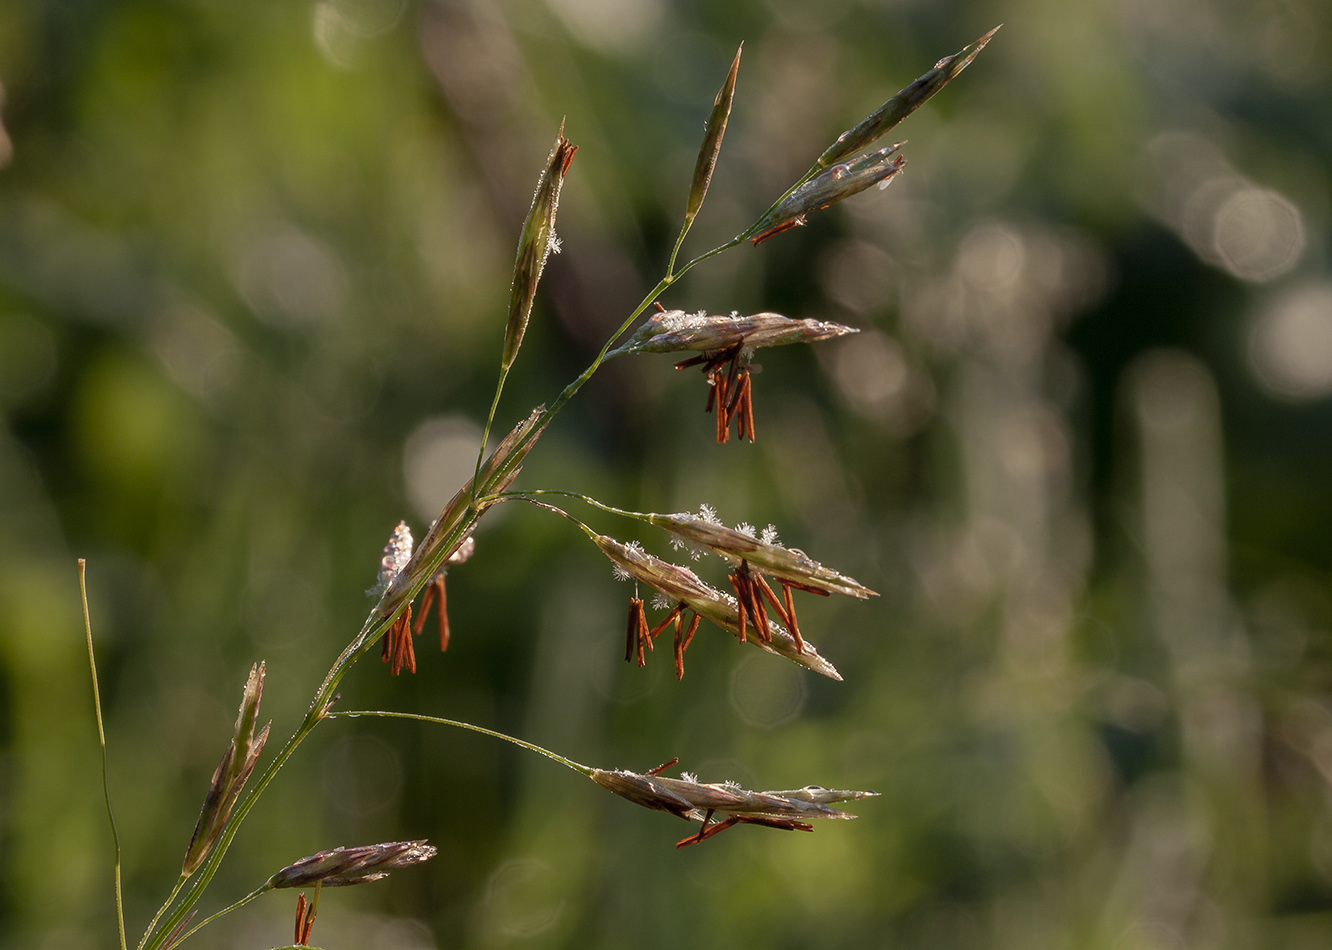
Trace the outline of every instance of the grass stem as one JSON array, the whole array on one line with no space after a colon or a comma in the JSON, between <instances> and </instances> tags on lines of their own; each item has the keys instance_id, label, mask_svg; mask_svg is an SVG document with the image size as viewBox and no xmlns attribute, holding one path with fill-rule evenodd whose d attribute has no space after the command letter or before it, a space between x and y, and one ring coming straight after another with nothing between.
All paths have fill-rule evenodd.
<instances>
[{"instance_id":1,"label":"grass stem","mask_svg":"<svg viewBox=\"0 0 1332 950\"><path fill-rule=\"evenodd\" d=\"M121 862L121 849L109 789L108 760L98 678L94 652L86 585L86 560L79 557L78 562L80 588L93 693L94 707L99 739L104 798L115 851L114 872L115 894L121 950L127 950L123 905Z\"/></svg>"}]
</instances>

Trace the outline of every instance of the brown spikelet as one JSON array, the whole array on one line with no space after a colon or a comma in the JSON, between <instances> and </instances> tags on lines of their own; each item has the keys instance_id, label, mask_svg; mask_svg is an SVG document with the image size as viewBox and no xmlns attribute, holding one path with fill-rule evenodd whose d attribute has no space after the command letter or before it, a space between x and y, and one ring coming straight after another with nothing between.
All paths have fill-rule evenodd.
<instances>
[{"instance_id":1,"label":"brown spikelet","mask_svg":"<svg viewBox=\"0 0 1332 950\"><path fill-rule=\"evenodd\" d=\"M734 95L742 50L738 49L726 78L714 101L714 106L708 120L706 133L697 158L686 210L686 227L694 219L702 205L711 180L720 150Z\"/></svg>"},{"instance_id":2,"label":"brown spikelet","mask_svg":"<svg viewBox=\"0 0 1332 950\"><path fill-rule=\"evenodd\" d=\"M702 829L677 843L677 848L701 842L736 824L750 824L785 830L812 831L811 819L850 820L856 815L829 806L834 803L859 800L877 796L877 792L831 789L811 784L800 789L780 791L752 791L733 783L704 783L686 772L678 779L660 774L679 760L672 760L644 773L619 770L590 769L589 777L600 785L627 800L646 808L669 812L687 820L701 822Z\"/></svg>"},{"instance_id":3,"label":"brown spikelet","mask_svg":"<svg viewBox=\"0 0 1332 950\"><path fill-rule=\"evenodd\" d=\"M508 321L506 326L502 365L506 371L516 356L528 325L538 284L549 254L559 246L555 238L555 222L563 180L578 148L563 137L563 123L541 173L530 210L521 231L514 270Z\"/></svg>"},{"instance_id":4,"label":"brown spikelet","mask_svg":"<svg viewBox=\"0 0 1332 950\"><path fill-rule=\"evenodd\" d=\"M940 59L934 67L884 103L854 127L842 133L834 143L826 149L817 162L818 167L828 167L860 151L888 132L964 70L976 57L1000 27L996 26L977 41L957 53Z\"/></svg>"},{"instance_id":5,"label":"brown spikelet","mask_svg":"<svg viewBox=\"0 0 1332 950\"><path fill-rule=\"evenodd\" d=\"M435 856L438 849L421 840L387 842L353 847L342 847L318 852L281 869L269 879L268 886L272 888L321 887L343 887L380 880L393 871L421 863Z\"/></svg>"}]
</instances>

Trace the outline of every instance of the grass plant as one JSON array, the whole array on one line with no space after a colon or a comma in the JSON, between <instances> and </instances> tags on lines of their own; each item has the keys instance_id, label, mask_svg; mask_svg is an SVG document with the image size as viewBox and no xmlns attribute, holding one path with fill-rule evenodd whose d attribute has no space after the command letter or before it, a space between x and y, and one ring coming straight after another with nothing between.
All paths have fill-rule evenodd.
<instances>
[{"instance_id":1,"label":"grass plant","mask_svg":"<svg viewBox=\"0 0 1332 950\"><path fill-rule=\"evenodd\" d=\"M547 405L534 408L487 452L506 380L518 360L546 264L559 247L556 225L562 186L578 151L561 128L540 172L530 210L520 232L499 373L473 473L416 545L405 522L395 529L383 553L374 604L360 628L335 657L295 731L261 767L270 727L259 725L266 664L255 663L246 681L233 737L214 774L177 878L135 945L138 950L162 950L182 944L201 928L275 889L309 889L298 896L293 946L308 946L323 889L368 883L431 858L436 851L424 841L397 841L337 847L295 860L235 902L195 922L219 867L251 810L313 730L327 721L360 717L406 718L483 734L537 753L576 771L627 801L695 823L699 828L679 841L677 848L697 844L739 824L812 832L814 819L849 819L856 816L831 806L874 796L875 792L808 787L766 792L663 774L676 760L646 771L595 768L475 723L399 711L339 709L339 685L352 667L377 647L392 676L416 670L415 640L432 605L438 614L441 650L449 646L445 571L472 556L477 523L502 502L529 501L576 524L612 562L616 575L635 584L626 632L626 660L644 664L659 635L673 628L676 674L684 675L684 656L703 619L743 643L839 681L841 676L799 630L792 591L872 597L867 586L778 541L774 528L726 527L706 505L697 513L657 514L628 511L572 491L511 488L525 460L556 416L608 359L660 353L685 354L675 367L701 366L708 387L706 409L716 415L716 441L756 438L750 366L756 348L813 342L853 333L852 327L768 313L712 315L665 308L658 300L692 268L747 243L756 246L806 221L807 216L877 184L882 189L906 167L900 143L873 152L871 146L963 70L989 41L993 31L938 64L824 149L806 172L736 236L679 264L678 257L708 192L738 85L742 53L738 50L714 102L687 196L683 222L661 276L607 339L592 363ZM637 544L599 533L545 499L574 498L617 517L660 527L671 546L718 554L729 566L730 593L703 580L692 568L649 554ZM639 587L653 588L666 617L650 627ZM128 950L120 890L119 843L116 839L116 897L122 950ZM102 728L92 631L84 600L99 735ZM654 305L656 310L620 343ZM422 597L414 624L411 605Z\"/></svg>"}]
</instances>

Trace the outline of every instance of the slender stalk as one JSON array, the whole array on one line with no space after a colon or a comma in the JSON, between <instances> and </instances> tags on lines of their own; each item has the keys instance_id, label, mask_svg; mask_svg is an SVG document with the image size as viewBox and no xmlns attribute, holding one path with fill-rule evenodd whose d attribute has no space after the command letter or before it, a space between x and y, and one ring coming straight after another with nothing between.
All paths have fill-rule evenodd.
<instances>
[{"instance_id":1,"label":"slender stalk","mask_svg":"<svg viewBox=\"0 0 1332 950\"><path fill-rule=\"evenodd\" d=\"M218 911L192 927L178 938L177 943L180 943L211 922L247 904L260 895L273 889L269 882L265 883L234 903Z\"/></svg>"},{"instance_id":2,"label":"slender stalk","mask_svg":"<svg viewBox=\"0 0 1332 950\"><path fill-rule=\"evenodd\" d=\"M683 243L692 225L692 218L687 218L682 227L673 247L667 263L666 273L668 277L674 276L674 268L677 257Z\"/></svg>"},{"instance_id":3,"label":"slender stalk","mask_svg":"<svg viewBox=\"0 0 1332 950\"><path fill-rule=\"evenodd\" d=\"M355 710L329 713L326 718L348 718L369 717L390 718L414 720L449 726L474 732L502 740L544 756L590 778L594 770L590 767L583 765L533 743L490 729L462 721L420 714L380 710Z\"/></svg>"},{"instance_id":4,"label":"slender stalk","mask_svg":"<svg viewBox=\"0 0 1332 950\"><path fill-rule=\"evenodd\" d=\"M694 258L682 267L679 272L671 275L672 280L677 279L695 266L742 243L748 234L748 230L724 243ZM753 230L752 226L749 230Z\"/></svg>"},{"instance_id":5,"label":"slender stalk","mask_svg":"<svg viewBox=\"0 0 1332 950\"><path fill-rule=\"evenodd\" d=\"M563 490L543 489L528 490L497 493L486 500L524 500L533 501L536 496L550 495L577 499L606 512L641 521L650 522L650 516L646 513L630 511L606 504L590 496L581 493ZM571 517L561 511L567 517Z\"/></svg>"},{"instance_id":6,"label":"slender stalk","mask_svg":"<svg viewBox=\"0 0 1332 950\"><path fill-rule=\"evenodd\" d=\"M80 588L93 692L95 715L99 738L104 798L113 841L115 855L114 868L115 894L121 950L127 949L123 907L121 868L121 849L109 791L108 760L99 686L94 651L86 587L86 560L79 557L78 562Z\"/></svg>"},{"instance_id":7,"label":"slender stalk","mask_svg":"<svg viewBox=\"0 0 1332 950\"><path fill-rule=\"evenodd\" d=\"M171 892L150 921L136 949L142 950L156 927L163 914L169 909L181 892L190 876L181 874Z\"/></svg>"},{"instance_id":8,"label":"slender stalk","mask_svg":"<svg viewBox=\"0 0 1332 950\"><path fill-rule=\"evenodd\" d=\"M495 393L491 403L476 461L472 483L475 497L475 491L484 458L489 436L510 367L506 366L501 369Z\"/></svg>"}]
</instances>

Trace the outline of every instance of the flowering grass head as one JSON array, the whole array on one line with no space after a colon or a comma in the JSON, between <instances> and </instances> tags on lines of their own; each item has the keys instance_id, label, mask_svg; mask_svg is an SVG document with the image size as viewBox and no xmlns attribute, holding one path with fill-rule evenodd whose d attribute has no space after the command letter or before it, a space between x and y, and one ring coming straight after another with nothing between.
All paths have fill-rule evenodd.
<instances>
[{"instance_id":1,"label":"flowering grass head","mask_svg":"<svg viewBox=\"0 0 1332 950\"><path fill-rule=\"evenodd\" d=\"M700 365L709 387L706 411L717 413L717 443L728 442L731 422L737 423L737 437L754 441L751 364L754 351L758 348L826 340L858 332L854 327L812 319L794 319L768 312L744 316L734 312L728 316L661 309L642 324L633 336L611 354L696 352L700 354L675 364L678 370Z\"/></svg>"},{"instance_id":2,"label":"flowering grass head","mask_svg":"<svg viewBox=\"0 0 1332 950\"><path fill-rule=\"evenodd\" d=\"M590 777L600 785L625 799L650 809L665 811L685 819L702 823L700 831L678 842L677 849L698 843L736 824L753 824L787 830L813 831L812 819L848 820L856 818L854 814L830 807L832 803L875 797L877 792L828 789L813 785L790 791L751 791L733 782L703 783L687 772L675 779L657 774L677 761L643 773L621 770L590 769Z\"/></svg>"},{"instance_id":3,"label":"flowering grass head","mask_svg":"<svg viewBox=\"0 0 1332 950\"><path fill-rule=\"evenodd\" d=\"M578 149L563 136L563 122L556 140L548 156L534 193L533 201L522 229L517 252L503 352L502 367L506 372L516 357L528 324L537 288L549 255L560 248L555 232L555 223L563 180Z\"/></svg>"},{"instance_id":4,"label":"flowering grass head","mask_svg":"<svg viewBox=\"0 0 1332 950\"><path fill-rule=\"evenodd\" d=\"M616 568L617 576L635 579L661 593L668 601L683 605L696 615L737 636L740 640L772 654L785 657L820 674L839 681L843 679L831 663L821 656L811 644L797 640L781 623L770 621L767 625L767 638L746 636L746 626L743 611L735 598L706 584L689 568L668 562L647 553L636 545L622 543L612 538L589 531L589 535Z\"/></svg>"},{"instance_id":5,"label":"flowering grass head","mask_svg":"<svg viewBox=\"0 0 1332 950\"><path fill-rule=\"evenodd\" d=\"M782 232L805 224L807 215L814 213L874 186L885 189L906 166L906 158L898 153L904 143L900 142L886 148L832 165L796 188L773 205L752 228L753 233L749 240L756 246Z\"/></svg>"},{"instance_id":6,"label":"flowering grass head","mask_svg":"<svg viewBox=\"0 0 1332 950\"><path fill-rule=\"evenodd\" d=\"M370 845L338 848L322 851L301 859L275 873L267 883L272 888L291 888L318 885L325 887L343 887L376 881L388 876L389 872L421 863L434 857L438 850L423 840L386 842Z\"/></svg>"}]
</instances>

